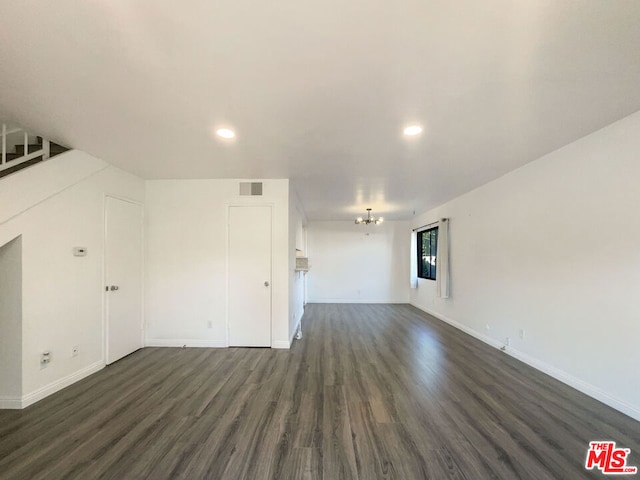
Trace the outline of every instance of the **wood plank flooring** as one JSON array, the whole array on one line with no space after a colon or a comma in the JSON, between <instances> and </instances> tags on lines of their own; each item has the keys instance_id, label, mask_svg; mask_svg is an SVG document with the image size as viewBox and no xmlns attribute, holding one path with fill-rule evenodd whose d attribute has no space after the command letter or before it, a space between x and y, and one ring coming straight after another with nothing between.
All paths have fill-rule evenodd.
<instances>
[{"instance_id":1,"label":"wood plank flooring","mask_svg":"<svg viewBox=\"0 0 640 480\"><path fill-rule=\"evenodd\" d=\"M632 451L628 464L640 466L640 423L406 305L308 305L303 321L304 339L295 342L290 351L265 349L191 349L145 348L22 411L0 411L0 479L324 479L329 480L352 479L563 479L606 478L598 471L587 472L583 467L589 440L613 440Z\"/></svg>"}]
</instances>

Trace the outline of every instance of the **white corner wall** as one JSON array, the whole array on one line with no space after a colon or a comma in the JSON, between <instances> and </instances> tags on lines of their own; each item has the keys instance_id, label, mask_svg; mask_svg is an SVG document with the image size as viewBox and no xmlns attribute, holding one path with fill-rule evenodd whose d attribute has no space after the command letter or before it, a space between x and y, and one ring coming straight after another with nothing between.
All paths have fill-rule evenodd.
<instances>
[{"instance_id":1,"label":"white corner wall","mask_svg":"<svg viewBox=\"0 0 640 480\"><path fill-rule=\"evenodd\" d=\"M144 182L81 151L73 150L0 180L0 245L22 235L22 391L21 406L26 406L102 368L104 364L103 345L103 309L104 207L105 195L110 194L142 202L144 198ZM75 246L86 246L89 254L85 257L74 257L71 250ZM40 358L43 351L51 352L52 362L45 367L41 367ZM71 356L73 346L79 346L79 353L75 358Z\"/></svg>"},{"instance_id":2,"label":"white corner wall","mask_svg":"<svg viewBox=\"0 0 640 480\"><path fill-rule=\"evenodd\" d=\"M226 279L227 245L227 218L229 205L252 204L269 204L273 205L272 310L272 347L289 348L289 180L250 180L263 182L263 197L239 196L238 183L243 180L207 180L155 180L146 182L146 268L145 288L146 346L199 346L222 347L227 345Z\"/></svg>"},{"instance_id":3,"label":"white corner wall","mask_svg":"<svg viewBox=\"0 0 640 480\"><path fill-rule=\"evenodd\" d=\"M351 221L315 221L308 224L308 250L310 270L307 276L307 295L309 303L409 303L409 266L408 252L410 245L409 222L399 221L386 221L379 225L357 225Z\"/></svg>"},{"instance_id":4,"label":"white corner wall","mask_svg":"<svg viewBox=\"0 0 640 480\"><path fill-rule=\"evenodd\" d=\"M543 157L482 187L415 218L411 226L416 227L444 217L450 217L451 299L440 299L435 296L435 282L420 279L418 289L411 291L411 303L497 347L501 347L509 336L511 344L507 352L625 413L640 420L640 374L636 366L640 365L640 320L637 303L640 286L640 160L640 116L639 112Z\"/></svg>"},{"instance_id":5,"label":"white corner wall","mask_svg":"<svg viewBox=\"0 0 640 480\"><path fill-rule=\"evenodd\" d=\"M302 318L304 312L305 298L305 290L306 274L302 272L296 272L296 249L300 250L304 255L306 252L306 229L307 219L298 196L290 184L289 197L289 342L291 343Z\"/></svg>"},{"instance_id":6,"label":"white corner wall","mask_svg":"<svg viewBox=\"0 0 640 480\"><path fill-rule=\"evenodd\" d=\"M0 246L0 408L17 408L21 407L22 390L22 261L21 236Z\"/></svg>"}]
</instances>

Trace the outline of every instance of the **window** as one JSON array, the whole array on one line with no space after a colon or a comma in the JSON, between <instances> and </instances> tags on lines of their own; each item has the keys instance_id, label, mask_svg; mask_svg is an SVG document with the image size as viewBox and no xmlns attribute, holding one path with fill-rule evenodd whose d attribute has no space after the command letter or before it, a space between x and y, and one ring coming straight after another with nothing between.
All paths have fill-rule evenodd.
<instances>
[{"instance_id":1,"label":"window","mask_svg":"<svg viewBox=\"0 0 640 480\"><path fill-rule=\"evenodd\" d=\"M436 262L437 254L438 232L438 227L434 227L417 233L417 254L418 276L421 278L435 280L436 278Z\"/></svg>"}]
</instances>

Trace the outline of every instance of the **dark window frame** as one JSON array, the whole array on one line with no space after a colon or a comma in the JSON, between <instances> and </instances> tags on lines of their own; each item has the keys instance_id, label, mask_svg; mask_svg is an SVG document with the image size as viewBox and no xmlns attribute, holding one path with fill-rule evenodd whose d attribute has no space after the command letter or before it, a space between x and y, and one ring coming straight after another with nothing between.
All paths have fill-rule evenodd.
<instances>
[{"instance_id":1,"label":"dark window frame","mask_svg":"<svg viewBox=\"0 0 640 480\"><path fill-rule=\"evenodd\" d=\"M417 255L418 277L429 280L436 280L437 255L438 239L438 227L436 226L431 228L417 232ZM429 263L425 263L423 259L426 256L433 258L433 264ZM425 237L429 240L425 250L424 242ZM435 244L435 251L431 250Z\"/></svg>"}]
</instances>

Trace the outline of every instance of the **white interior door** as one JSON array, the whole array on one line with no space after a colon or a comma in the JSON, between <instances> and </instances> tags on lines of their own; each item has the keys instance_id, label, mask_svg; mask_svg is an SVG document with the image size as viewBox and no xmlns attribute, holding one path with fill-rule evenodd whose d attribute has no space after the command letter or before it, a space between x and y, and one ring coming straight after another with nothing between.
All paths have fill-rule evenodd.
<instances>
[{"instance_id":1,"label":"white interior door","mask_svg":"<svg viewBox=\"0 0 640 480\"><path fill-rule=\"evenodd\" d=\"M228 289L229 346L257 346L266 347L271 346L271 244L272 217L271 206L230 206L229 211L229 243L228 247L229 257Z\"/></svg>"},{"instance_id":2,"label":"white interior door","mask_svg":"<svg viewBox=\"0 0 640 480\"><path fill-rule=\"evenodd\" d=\"M106 203L106 213L105 236L106 258L105 264L106 276L106 363L110 364L142 347L143 305L143 209L141 205L107 196Z\"/></svg>"}]
</instances>

